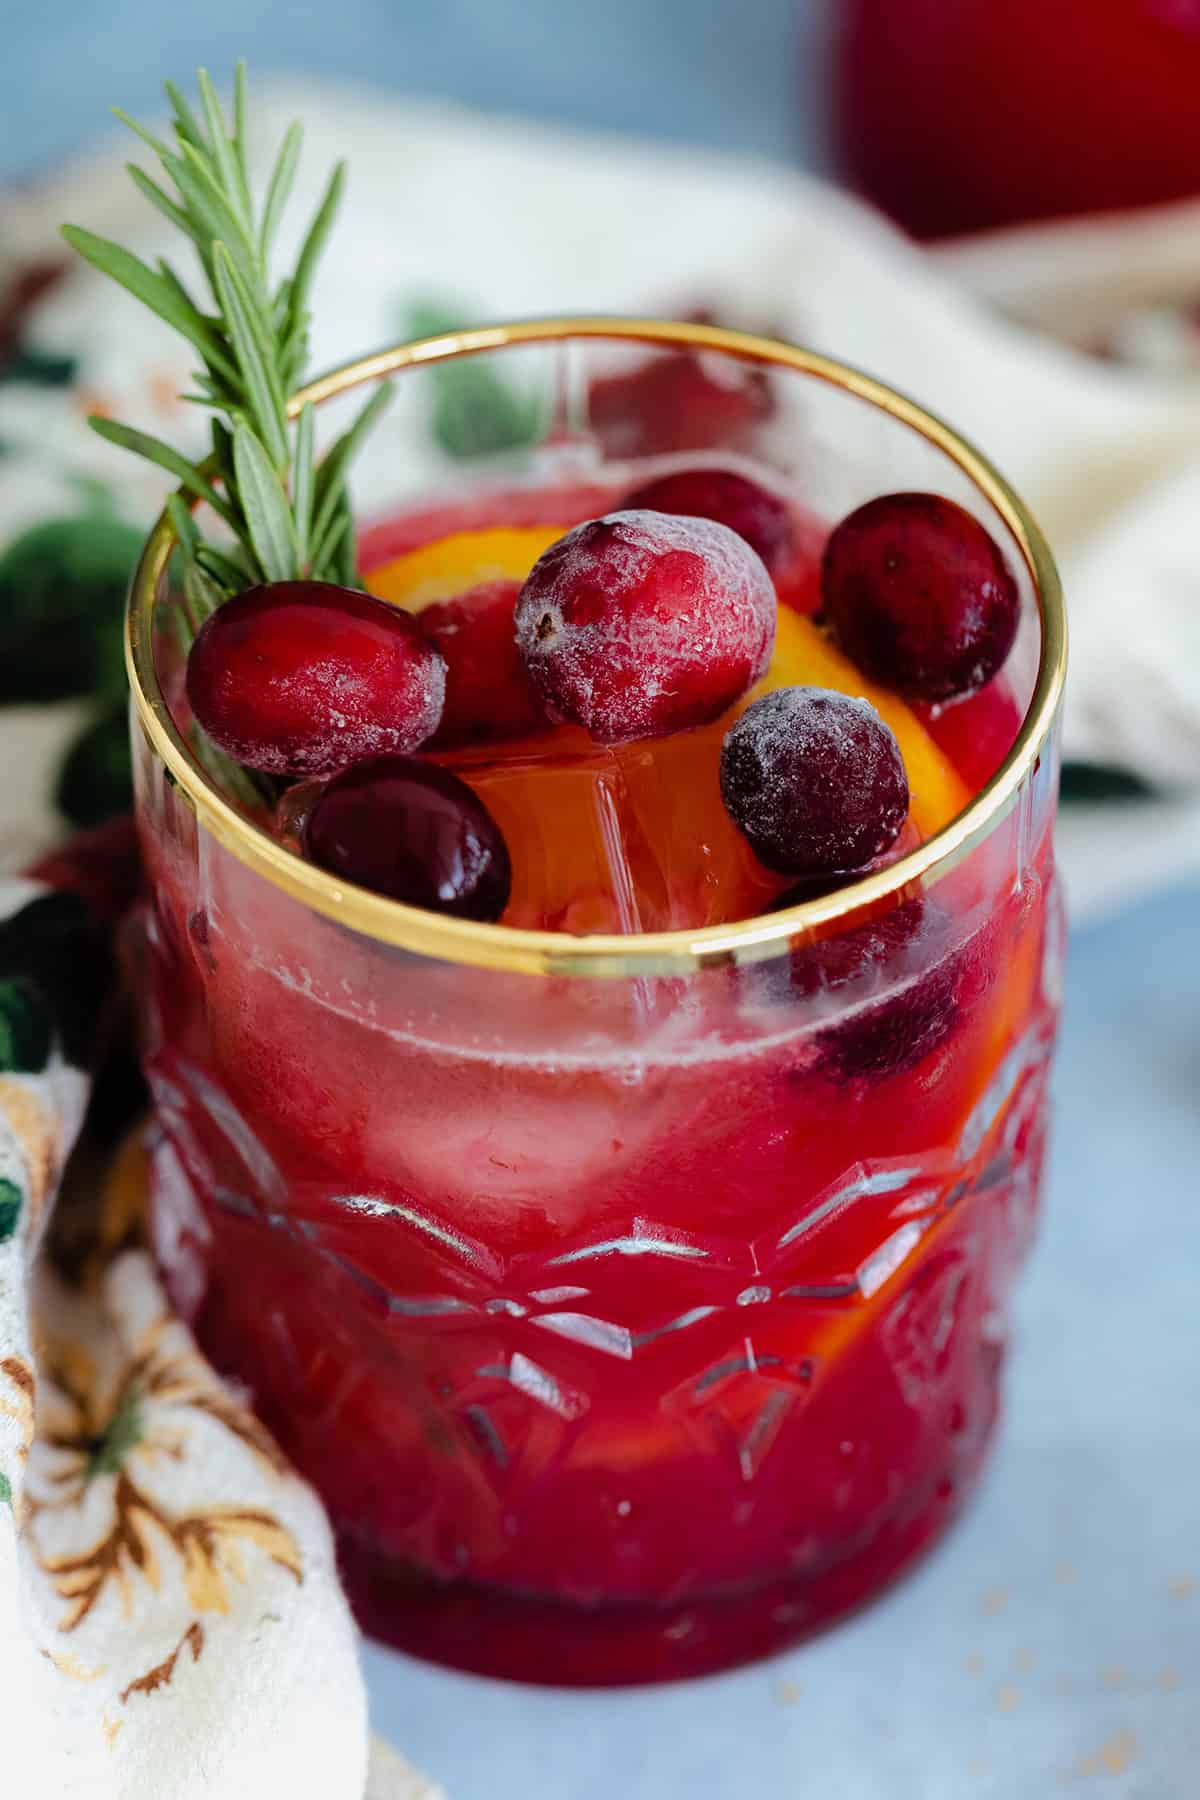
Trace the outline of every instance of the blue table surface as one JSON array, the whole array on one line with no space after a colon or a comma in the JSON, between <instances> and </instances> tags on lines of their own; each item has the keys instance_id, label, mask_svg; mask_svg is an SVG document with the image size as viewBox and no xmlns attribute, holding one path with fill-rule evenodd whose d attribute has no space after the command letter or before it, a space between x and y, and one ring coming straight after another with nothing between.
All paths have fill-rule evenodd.
<instances>
[{"instance_id":1,"label":"blue table surface","mask_svg":"<svg viewBox=\"0 0 1200 1800\"><path fill-rule=\"evenodd\" d=\"M1198 1203L1200 1199L1200 888L1164 894L1074 938L1056 1083L1056 1130L1042 1237L1019 1297L1004 1427L982 1496L947 1544L876 1608L811 1645L731 1675L658 1689L584 1693L539 1691L442 1672L370 1645L365 1655L375 1724L459 1800L801 1800L1049 1800L1059 1792L1110 1800L1189 1800L1200 1791L1200 1372Z\"/></svg>"},{"instance_id":2,"label":"blue table surface","mask_svg":"<svg viewBox=\"0 0 1200 1800\"><path fill-rule=\"evenodd\" d=\"M199 63L226 80L238 55L247 56L253 76L295 72L358 79L398 92L460 101L494 111L656 138L752 151L818 164L822 159L822 26L827 0L606 0L602 8L557 0L338 0L336 7L310 0L207 0L199 7L162 0L45 0L36 9L6 10L0 59L0 178L31 172L48 159L85 144L105 128L113 103L144 117L158 108L164 76L187 82Z\"/></svg>"}]
</instances>

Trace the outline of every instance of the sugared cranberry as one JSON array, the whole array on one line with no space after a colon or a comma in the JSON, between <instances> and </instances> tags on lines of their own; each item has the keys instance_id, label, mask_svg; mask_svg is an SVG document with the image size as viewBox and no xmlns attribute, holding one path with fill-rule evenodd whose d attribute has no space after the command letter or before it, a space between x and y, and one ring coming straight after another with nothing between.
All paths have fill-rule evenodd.
<instances>
[{"instance_id":1,"label":"sugared cranberry","mask_svg":"<svg viewBox=\"0 0 1200 1800\"><path fill-rule=\"evenodd\" d=\"M758 698L731 727L723 744L720 773L721 789L726 808L762 863L778 872L813 876L858 869L891 847L908 816L909 789L902 757L894 734L866 700L814 687L779 688Z\"/></svg>"},{"instance_id":2,"label":"sugared cranberry","mask_svg":"<svg viewBox=\"0 0 1200 1800\"><path fill-rule=\"evenodd\" d=\"M418 616L421 628L438 649L446 663L445 707L434 743L439 746L516 738L544 730L549 722L516 644L514 616L520 582L502 579L480 584L461 596L426 606Z\"/></svg>"},{"instance_id":3,"label":"sugared cranberry","mask_svg":"<svg viewBox=\"0 0 1200 1800\"><path fill-rule=\"evenodd\" d=\"M192 648L187 669L187 698L201 727L222 750L242 764L272 775L327 775L373 754L412 751L438 727L444 698L445 664L410 616L369 595L322 582L288 582L253 588L222 605L204 624Z\"/></svg>"},{"instance_id":4,"label":"sugared cranberry","mask_svg":"<svg viewBox=\"0 0 1200 1800\"><path fill-rule=\"evenodd\" d=\"M511 884L510 858L501 832L482 801L458 777L438 765L403 756L379 756L355 765L333 778L307 814L302 825L303 850L313 862L344 879L404 903L464 919L489 922L499 918L508 902Z\"/></svg>"},{"instance_id":5,"label":"sugared cranberry","mask_svg":"<svg viewBox=\"0 0 1200 1800\"><path fill-rule=\"evenodd\" d=\"M715 468L698 468L667 474L640 487L626 497L624 508L713 519L738 533L759 555L772 573L792 552L794 535L791 512L783 498L736 471Z\"/></svg>"},{"instance_id":6,"label":"sugared cranberry","mask_svg":"<svg viewBox=\"0 0 1200 1800\"><path fill-rule=\"evenodd\" d=\"M774 404L766 371L717 356L707 359L692 351L656 353L626 372L598 377L589 385L588 420L608 457L616 459L715 449L751 449L758 425L772 414Z\"/></svg>"},{"instance_id":7,"label":"sugared cranberry","mask_svg":"<svg viewBox=\"0 0 1200 1800\"><path fill-rule=\"evenodd\" d=\"M818 1032L816 1041L825 1071L834 1080L849 1081L863 1078L879 1080L917 1067L946 1040L958 1020L960 959L951 950L927 968L917 967L881 998L867 1002L840 1022ZM898 933L879 927L864 927L881 949L872 961L884 983L886 964ZM919 922L904 953L909 966L917 964L921 955Z\"/></svg>"},{"instance_id":8,"label":"sugared cranberry","mask_svg":"<svg viewBox=\"0 0 1200 1800\"><path fill-rule=\"evenodd\" d=\"M812 1003L825 995L838 997L845 1016L815 1032L820 1071L834 1080L879 1079L917 1066L945 1040L957 1020L963 956L951 942L948 917L940 908L916 897L862 926L793 951L789 957L762 966L755 984L755 993L778 1003L796 1000ZM814 895L809 887L780 897L777 908Z\"/></svg>"},{"instance_id":9,"label":"sugared cranberry","mask_svg":"<svg viewBox=\"0 0 1200 1800\"><path fill-rule=\"evenodd\" d=\"M776 603L773 586L760 558L738 534L713 521L630 510L577 525L538 559L521 592L516 609L517 641L537 690L553 715L583 725L597 742L615 743L660 736L710 721L727 708L766 670L774 640Z\"/></svg>"},{"instance_id":10,"label":"sugared cranberry","mask_svg":"<svg viewBox=\"0 0 1200 1800\"><path fill-rule=\"evenodd\" d=\"M1019 592L1002 552L979 521L957 504L933 493L897 493L873 499L849 515L831 532L822 561L822 596L825 613L842 647L864 672L911 698L936 701L971 692L990 680L1003 664L1014 642L1019 618Z\"/></svg>"}]
</instances>

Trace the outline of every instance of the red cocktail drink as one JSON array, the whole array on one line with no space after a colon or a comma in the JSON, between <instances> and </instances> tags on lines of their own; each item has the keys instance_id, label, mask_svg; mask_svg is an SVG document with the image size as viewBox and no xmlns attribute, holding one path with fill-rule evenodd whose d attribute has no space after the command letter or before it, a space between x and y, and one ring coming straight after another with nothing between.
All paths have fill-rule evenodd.
<instances>
[{"instance_id":1,"label":"red cocktail drink","mask_svg":"<svg viewBox=\"0 0 1200 1800\"><path fill-rule=\"evenodd\" d=\"M590 428L578 359L621 359L638 329L527 328L573 398L568 431L557 425L518 476L456 473L430 502L406 504L361 540L368 586L417 615L435 607L452 682L446 726L423 754L469 786L502 830L512 862L512 893L497 926L423 913L339 882L296 854L311 796L295 788L274 819L240 817L188 760L185 714L167 642L152 631L167 534L152 541L133 615L140 702L139 813L154 895L143 920L146 1059L160 1122L155 1154L154 1240L176 1303L317 1487L334 1517L345 1575L368 1630L463 1668L551 1682L647 1681L720 1667L798 1638L868 1599L936 1539L970 1495L997 1413L1008 1297L1032 1232L1045 1134L1045 1083L1057 1002L1059 920L1050 841L1057 769L1051 730L1062 646L1053 576L1034 530L990 471L933 421L814 357L703 330L728 383L747 370L775 385L769 431L724 458L758 475L789 508L774 652L765 677L709 724L640 742L597 744L580 727L527 719L506 632L463 661L452 638L464 595L509 608L531 564L574 523L610 512L688 452L616 456ZM944 707L901 697L847 659L820 608L827 528L851 506L897 484L947 493L1002 543L1021 597L1016 643L1001 675ZM735 827L721 800L722 739L753 699L782 687L866 694L880 707L904 756L912 802L896 847L842 884L797 884L764 864ZM491 723L473 734L450 709L473 695ZM668 346L690 328L640 327Z\"/></svg>"}]
</instances>

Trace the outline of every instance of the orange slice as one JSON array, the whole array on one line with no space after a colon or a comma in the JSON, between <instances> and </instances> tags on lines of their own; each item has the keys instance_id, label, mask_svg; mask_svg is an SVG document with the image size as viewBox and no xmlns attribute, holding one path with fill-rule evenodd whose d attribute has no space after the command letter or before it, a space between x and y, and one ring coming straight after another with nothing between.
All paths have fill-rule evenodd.
<instances>
[{"instance_id":1,"label":"orange slice","mask_svg":"<svg viewBox=\"0 0 1200 1800\"><path fill-rule=\"evenodd\" d=\"M926 839L952 820L970 802L971 790L910 707L897 695L867 679L812 621L786 608L779 609L773 662L754 695L782 686L801 685L825 688L864 698L873 705L894 733L901 750L909 782L911 818Z\"/></svg>"},{"instance_id":2,"label":"orange slice","mask_svg":"<svg viewBox=\"0 0 1200 1800\"><path fill-rule=\"evenodd\" d=\"M551 523L542 526L464 531L440 538L372 570L367 582L372 593L408 611L417 612L434 603L452 599L484 583L507 579L523 582L538 557L570 527Z\"/></svg>"}]
</instances>

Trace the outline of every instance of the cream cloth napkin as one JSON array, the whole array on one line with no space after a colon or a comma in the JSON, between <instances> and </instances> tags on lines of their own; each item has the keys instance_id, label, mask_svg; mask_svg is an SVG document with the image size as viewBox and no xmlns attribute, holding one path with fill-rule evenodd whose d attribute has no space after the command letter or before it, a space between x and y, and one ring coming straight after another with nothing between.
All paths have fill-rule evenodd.
<instances>
[{"instance_id":1,"label":"cream cloth napkin","mask_svg":"<svg viewBox=\"0 0 1200 1800\"><path fill-rule=\"evenodd\" d=\"M449 295L478 318L560 311L670 311L701 300L726 318L829 349L918 394L984 446L1040 514L1061 559L1072 606L1075 669L1065 724L1070 755L1128 766L1164 789L1163 801L1067 823L1061 842L1075 911L1096 909L1200 864L1200 361L1190 359L1186 302L1200 290L1200 210L1071 230L1029 232L924 254L854 201L784 169L551 133L320 85L275 87L255 107L260 153L295 115L305 118L304 195L336 155L352 163L347 204L315 294L317 366L397 337L404 304L416 293ZM46 1205L82 1107L82 1079L58 1059L47 1070L0 1079L0 1207L8 1195L10 1228L0 1254L0 1578L0 1679L10 1756L18 1733L35 1794L234 1800L269 1788L324 1800L361 1800L368 1756L363 1693L323 1515L247 1413L204 1367L139 1252L116 1258L87 1299L32 1271ZM171 336L82 267L49 293L28 324L32 343L79 359L74 386L54 391L13 383L0 389L0 536L75 502L80 477L103 480L132 519L146 518L162 496L155 474L97 442L83 427L84 401L172 438L198 426L176 400L188 362ZM115 143L36 188L0 200L0 274L57 251L54 224L69 217L155 256L168 239L130 190ZM47 798L52 768L80 713L68 706L0 713L0 867L15 868L56 832ZM1074 339L1120 351L1125 324L1144 345L1146 318L1170 325L1170 377L1084 353ZM369 1778L378 1800L431 1792L382 1750ZM28 890L7 890L0 913L28 902ZM121 1400L135 1369L136 1406Z\"/></svg>"},{"instance_id":2,"label":"cream cloth napkin","mask_svg":"<svg viewBox=\"0 0 1200 1800\"><path fill-rule=\"evenodd\" d=\"M88 1080L70 1061L62 1021L70 990L99 965L99 945L67 897L9 878L0 882L0 1691L7 1766L27 1793L56 1800L229 1800L278 1791L313 1800L438 1800L436 1791L382 1744L368 1750L366 1708L355 1630L338 1583L329 1524L312 1489L298 1479L247 1405L214 1375L171 1310L145 1251L120 1248L144 1203L146 1149L133 1139L104 1175L75 1170L93 1218L84 1261L69 1274L38 1254L64 1164L84 1118ZM45 909L57 921L65 904L68 922L51 927L57 981L45 983ZM159 1143L159 1176L170 1179L170 1150Z\"/></svg>"}]
</instances>

